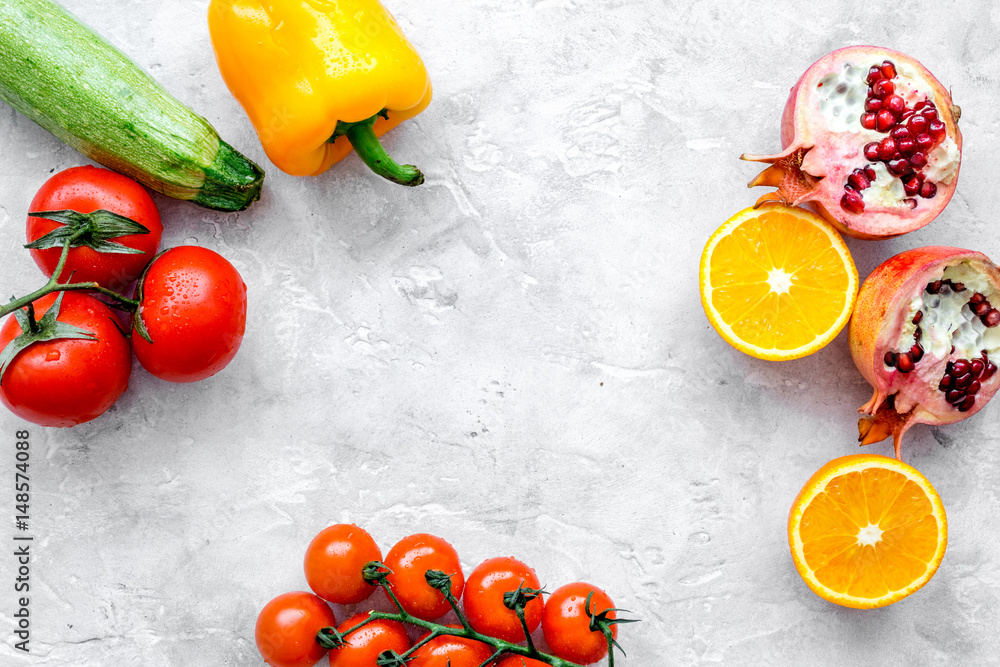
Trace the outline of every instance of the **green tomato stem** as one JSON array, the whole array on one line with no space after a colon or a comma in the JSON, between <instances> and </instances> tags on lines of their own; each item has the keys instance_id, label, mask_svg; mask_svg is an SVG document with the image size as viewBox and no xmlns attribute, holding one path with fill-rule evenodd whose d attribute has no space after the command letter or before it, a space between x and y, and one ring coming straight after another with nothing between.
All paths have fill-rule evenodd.
<instances>
[{"instance_id":1,"label":"green tomato stem","mask_svg":"<svg viewBox=\"0 0 1000 667\"><path fill-rule=\"evenodd\" d=\"M26 306L30 306L36 300L50 293L65 291L94 291L113 299L121 304L126 310L135 311L139 305L139 301L128 298L118 293L103 287L94 282L59 284L58 279L64 268L73 242L81 235L86 233L87 229L82 229L64 241L60 258L52 275L43 287L25 296L14 299L0 307L0 318L6 317L17 310ZM29 312L33 314L33 309Z\"/></svg>"},{"instance_id":2,"label":"green tomato stem","mask_svg":"<svg viewBox=\"0 0 1000 667\"><path fill-rule=\"evenodd\" d=\"M535 651L535 649L531 635L525 616L525 611L523 606L517 606L516 613L521 624L526 640L527 646L531 651Z\"/></svg>"},{"instance_id":3,"label":"green tomato stem","mask_svg":"<svg viewBox=\"0 0 1000 667\"><path fill-rule=\"evenodd\" d=\"M37 321L33 303L27 303L27 318L28 320L30 333L35 334L39 333L42 329Z\"/></svg>"},{"instance_id":4,"label":"green tomato stem","mask_svg":"<svg viewBox=\"0 0 1000 667\"><path fill-rule=\"evenodd\" d=\"M481 642L491 647L494 651L492 656L479 667L485 667L491 664L496 658L505 654L520 656L537 660L553 667L584 667L578 664L538 651L531 642L529 634L528 646L523 646L483 634L472 629L450 590L442 591L455 611L463 627L455 628L418 618L406 612L385 580L380 580L374 583L382 588L400 611L397 613L379 612L375 611L369 612L368 618L343 632L341 636L347 636L375 620L388 620L416 626L427 630L429 634L400 656L405 659L434 638L441 636L454 636ZM317 633L317 637L329 632L331 628L323 628Z\"/></svg>"}]
</instances>

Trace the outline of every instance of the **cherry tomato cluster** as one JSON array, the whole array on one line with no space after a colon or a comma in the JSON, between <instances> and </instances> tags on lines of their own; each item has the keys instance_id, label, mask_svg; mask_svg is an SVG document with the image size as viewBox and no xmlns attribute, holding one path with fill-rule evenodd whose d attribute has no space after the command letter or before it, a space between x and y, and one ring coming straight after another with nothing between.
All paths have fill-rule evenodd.
<instances>
[{"instance_id":1,"label":"cherry tomato cluster","mask_svg":"<svg viewBox=\"0 0 1000 667\"><path fill-rule=\"evenodd\" d=\"M217 252L196 246L177 246L156 255L163 229L158 209L147 191L133 180L107 169L86 166L67 169L51 177L33 198L26 223L27 249L49 280L44 287L3 307L0 312L13 314L0 329L0 400L17 416L43 426L71 426L92 420L107 411L127 389L134 355L147 372L171 382L193 382L215 375L233 359L244 336L246 319L246 286L236 269ZM132 313L131 322L117 317L111 309ZM121 293L136 284L134 299Z\"/></svg>"},{"instance_id":2,"label":"cherry tomato cluster","mask_svg":"<svg viewBox=\"0 0 1000 667\"><path fill-rule=\"evenodd\" d=\"M407 536L394 545L384 557L378 545L364 529L352 524L337 524L324 529L308 544L304 565L306 581L313 592L290 592L272 599L259 614L255 630L256 645L266 663L274 667L311 667L328 655L330 667L522 667L591 665L605 657L617 636L617 624L631 621L618 618L612 601L603 590L582 582L569 584L549 593L544 592L534 569L510 556L484 560L465 578L456 549L444 539L426 533ZM357 605L369 600L378 587L396 612L376 612L374 603L338 625L331 605ZM551 654L542 653L535 646L531 635L540 625ZM454 611L459 623L441 624L435 621ZM407 625L415 628L416 641L412 641Z\"/></svg>"}]
</instances>

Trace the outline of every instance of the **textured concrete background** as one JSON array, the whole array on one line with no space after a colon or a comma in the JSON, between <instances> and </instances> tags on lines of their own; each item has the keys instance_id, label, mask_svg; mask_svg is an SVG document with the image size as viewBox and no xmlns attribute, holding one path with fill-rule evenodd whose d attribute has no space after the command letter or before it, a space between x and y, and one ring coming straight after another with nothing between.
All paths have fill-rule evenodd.
<instances>
[{"instance_id":1,"label":"textured concrete background","mask_svg":"<svg viewBox=\"0 0 1000 667\"><path fill-rule=\"evenodd\" d=\"M786 91L813 60L844 44L877 43L911 53L951 87L961 107L966 149L958 193L938 222L889 242L849 242L862 276L898 250L929 244L961 244L1000 258L996 232L1000 7L986 0L936 3L782 2L765 11L737 1L609 0L390 0L387 4L424 57L437 95L427 112L393 132L386 143L396 157L422 166L428 183L412 191L379 181L354 156L319 178L295 180L270 167L246 118L220 81L207 35L204 0L64 0L67 6L137 60L175 95L207 117L227 140L269 169L264 199L244 214L218 214L158 197L165 223L164 246L196 243L220 251L240 269L249 287L250 315L244 347L226 372L198 385L169 385L135 367L130 389L108 415L72 430L32 429L32 657L13 651L13 527L0 534L0 659L4 665L262 665L252 639L255 614L273 595L305 587L300 561L310 537L331 522L357 521L387 549L405 534L428 531L452 540L468 570L487 557L512 554L534 566L547 586L590 579L645 622L622 629L623 666L726 664L997 664L1000 578L996 516L1000 515L1000 407L993 405L963 424L912 430L905 454L941 491L951 524L949 551L935 579L916 596L884 610L863 613L833 606L812 595L793 569L784 532L789 504L807 477L830 458L856 452L856 409L871 393L849 358L845 335L811 358L780 364L754 360L729 348L708 326L697 297L697 259L710 232L757 197L744 187L756 169L736 159L742 151L774 152ZM7 107L0 104L0 268L4 293L25 294L42 280L22 243L27 202L50 173L86 160ZM0 515L13 515L14 431L26 425L5 411L0 416Z\"/></svg>"}]
</instances>

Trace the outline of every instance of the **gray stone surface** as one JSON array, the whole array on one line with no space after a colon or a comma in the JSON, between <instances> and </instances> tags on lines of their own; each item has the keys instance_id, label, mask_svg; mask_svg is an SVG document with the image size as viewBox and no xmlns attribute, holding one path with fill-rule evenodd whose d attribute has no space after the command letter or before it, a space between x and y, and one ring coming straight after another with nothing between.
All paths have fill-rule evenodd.
<instances>
[{"instance_id":1,"label":"gray stone surface","mask_svg":"<svg viewBox=\"0 0 1000 667\"><path fill-rule=\"evenodd\" d=\"M427 185L411 191L379 181L353 156L321 177L296 180L270 167L244 114L221 82L211 51L203 0L64 0L67 6L109 38L268 170L265 198L244 214L217 214L157 196L166 227L164 246L195 243L220 251L238 267L249 286L250 314L244 348L225 372L199 385L170 385L135 367L129 391L106 416L68 431L31 428L32 656L13 650L13 433L26 425L5 411L0 416L0 515L0 663L7 665L262 665L252 641L255 614L273 595L306 587L300 564L308 540L330 522L358 522L386 549L410 532L436 532L455 543L467 571L491 555L513 555L531 564L550 588L582 578L598 584L645 622L622 629L626 666L725 664L996 664L1000 610L998 406L948 428L916 427L904 455L937 485L950 515L950 546L939 572L926 588L902 603L872 613L836 608L813 595L795 573L788 551L784 524L792 498L813 471L833 457L856 452L855 410L871 393L851 362L844 334L812 358L778 364L751 359L728 347L709 327L697 299L697 259L710 232L756 197L744 187L756 170L737 155L778 150L778 122L788 89L811 62L840 45L878 43L912 53L955 91L967 147L957 196L936 223L914 234L887 242L849 242L862 276L891 254L918 245L955 243L1000 257L996 232L1000 7L991 2L758 4L726 1L490 0L387 2L433 74L436 97L428 111L390 134L389 149L427 172ZM84 163L84 158L0 104L0 273L5 294L24 294L41 280L22 243L25 211L33 193L52 171Z\"/></svg>"}]
</instances>

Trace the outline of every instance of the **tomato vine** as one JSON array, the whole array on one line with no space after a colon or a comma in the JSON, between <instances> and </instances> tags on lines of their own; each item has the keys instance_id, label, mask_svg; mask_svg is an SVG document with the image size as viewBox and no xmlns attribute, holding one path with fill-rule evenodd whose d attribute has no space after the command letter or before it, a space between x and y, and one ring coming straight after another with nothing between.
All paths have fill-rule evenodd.
<instances>
[{"instance_id":1,"label":"tomato vine","mask_svg":"<svg viewBox=\"0 0 1000 667\"><path fill-rule=\"evenodd\" d=\"M556 667L583 667L579 664L539 651L534 645L524 614L525 604L545 594L543 590L520 588L505 595L503 603L517 615L522 625L527 642L524 646L481 633L472 628L451 589L451 575L438 570L428 570L425 574L426 582L445 597L461 624L460 628L424 620L407 612L396 596L386 578L392 573L382 562L372 561L365 566L363 576L368 584L382 588L397 609L396 613L371 611L365 620L342 632L333 627L324 627L317 632L316 641L325 649L336 650L347 645L347 636L376 620L396 621L425 629L429 632L403 654L392 651L383 652L376 663L380 667L406 667L408 660L422 647L437 637L452 636L480 642L492 648L494 653L478 667L487 667L503 656L510 655L525 657ZM612 627L617 624L637 622L637 619L622 619L610 617L610 612L626 611L619 609L608 609L598 613L591 609L591 598L588 594L586 605L592 631L601 632L608 643L609 667L614 667L614 648L622 649L612 636Z\"/></svg>"}]
</instances>

